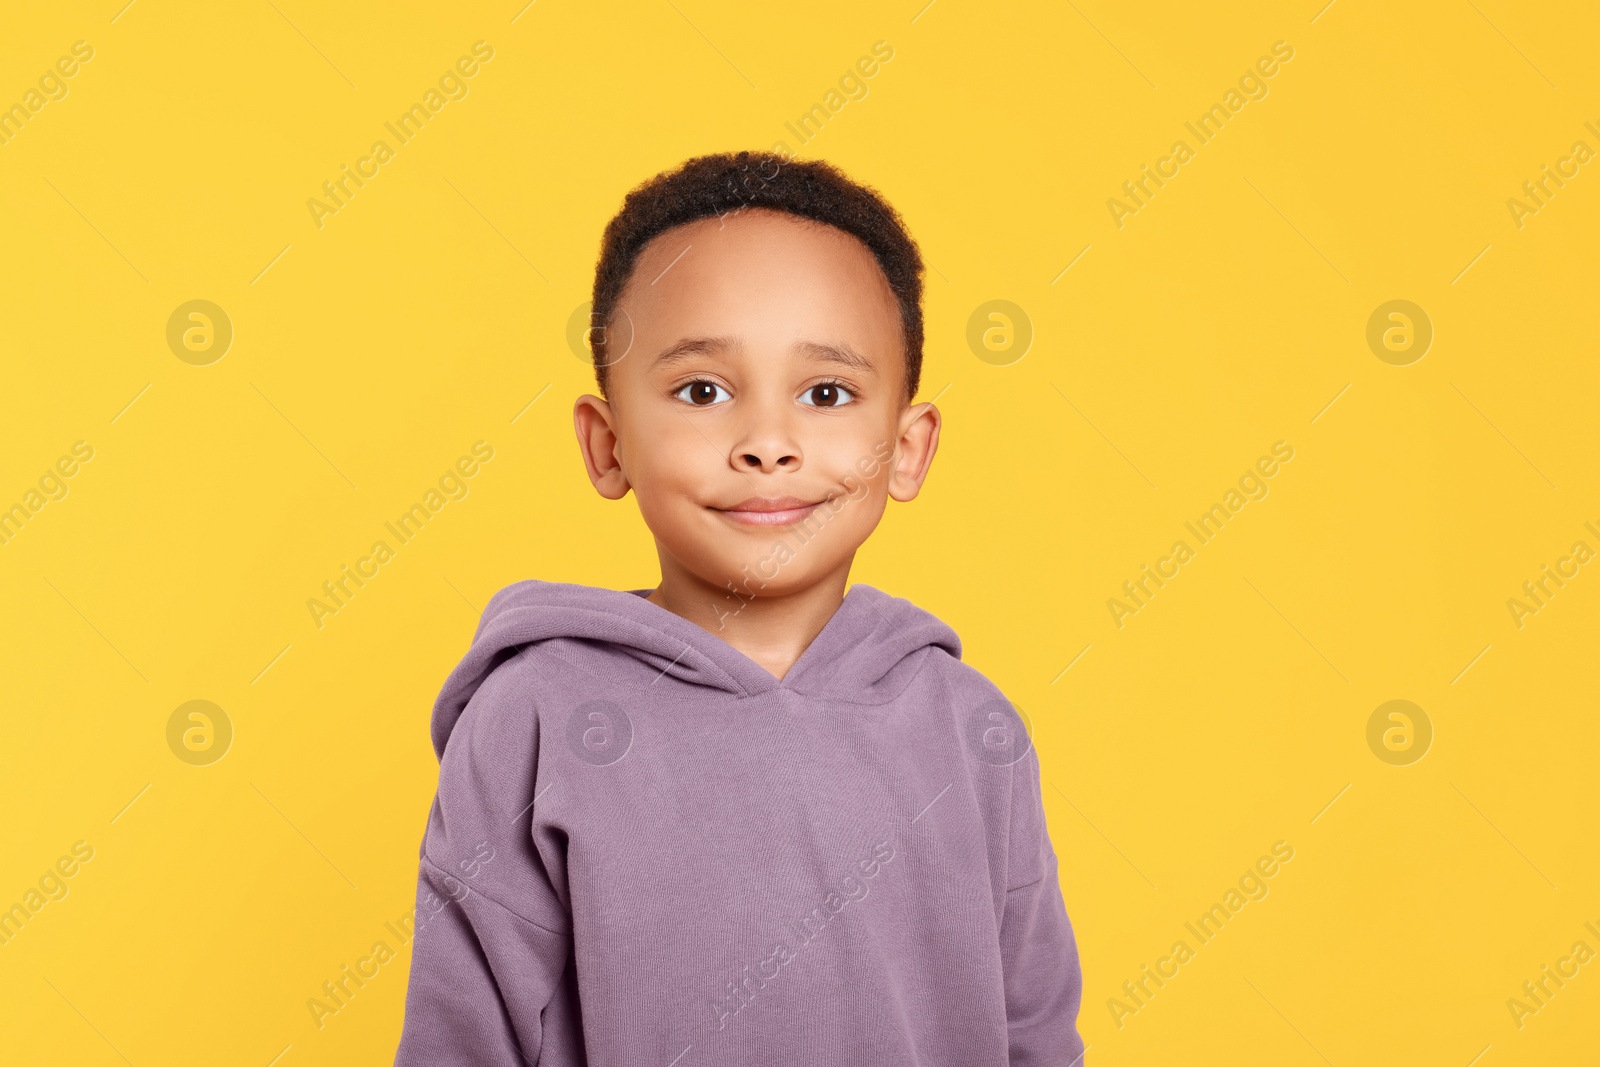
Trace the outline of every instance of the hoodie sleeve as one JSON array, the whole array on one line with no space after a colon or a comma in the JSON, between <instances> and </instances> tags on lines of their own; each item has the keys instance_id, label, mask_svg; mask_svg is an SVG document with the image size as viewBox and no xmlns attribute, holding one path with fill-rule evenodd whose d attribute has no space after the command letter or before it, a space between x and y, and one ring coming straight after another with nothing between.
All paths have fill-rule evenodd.
<instances>
[{"instance_id":1,"label":"hoodie sleeve","mask_svg":"<svg viewBox=\"0 0 1600 1067\"><path fill-rule=\"evenodd\" d=\"M421 848L411 970L395 1067L522 1067L539 1064L543 1041L542 1012L555 995L571 955L570 917L530 832L538 748L537 721L525 688L511 683L503 666L477 690L451 733L440 762L438 786Z\"/></svg>"},{"instance_id":2,"label":"hoodie sleeve","mask_svg":"<svg viewBox=\"0 0 1600 1067\"><path fill-rule=\"evenodd\" d=\"M1000 931L1011 1067L1082 1067L1085 1047L1075 1025L1080 1007L1082 979L1076 942L1060 890L1057 859L1048 834L1042 802L1039 758L1031 746L1026 756L1013 765L1007 890Z\"/></svg>"}]
</instances>

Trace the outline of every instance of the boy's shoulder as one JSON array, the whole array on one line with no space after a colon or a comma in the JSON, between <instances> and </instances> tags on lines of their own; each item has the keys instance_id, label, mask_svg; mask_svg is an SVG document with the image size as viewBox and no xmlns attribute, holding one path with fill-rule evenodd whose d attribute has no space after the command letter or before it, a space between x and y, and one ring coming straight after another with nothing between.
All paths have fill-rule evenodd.
<instances>
[{"instance_id":1,"label":"boy's shoulder","mask_svg":"<svg viewBox=\"0 0 1600 1067\"><path fill-rule=\"evenodd\" d=\"M1028 751L1032 731L1032 720L1024 709L1009 697L1002 687L982 671L964 661L943 661L932 665L944 680L952 707L958 719L969 750L979 760L998 766L1009 766Z\"/></svg>"},{"instance_id":2,"label":"boy's shoulder","mask_svg":"<svg viewBox=\"0 0 1600 1067\"><path fill-rule=\"evenodd\" d=\"M948 630L954 642L954 648L937 647L925 658L920 677L940 692L959 722L969 750L977 759L998 766L1011 766L1031 752L1032 724L1027 712L1009 698L1002 686L963 656L963 647L953 628L925 609L911 605L917 611Z\"/></svg>"},{"instance_id":3,"label":"boy's shoulder","mask_svg":"<svg viewBox=\"0 0 1600 1067\"><path fill-rule=\"evenodd\" d=\"M965 657L966 648L955 628L942 617L906 598L865 586L884 600L903 606L900 617L892 620L895 626L903 627L910 618L919 619L921 631L927 636L929 651L923 662L920 674L923 679L936 682L947 688L953 698L963 703L986 704L993 701L1008 702L1002 687Z\"/></svg>"}]
</instances>

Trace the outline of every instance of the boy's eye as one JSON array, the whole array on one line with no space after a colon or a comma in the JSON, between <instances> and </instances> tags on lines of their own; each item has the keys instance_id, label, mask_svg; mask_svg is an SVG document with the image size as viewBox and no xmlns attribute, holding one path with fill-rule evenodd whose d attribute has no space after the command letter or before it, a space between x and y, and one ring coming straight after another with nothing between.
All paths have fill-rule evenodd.
<instances>
[{"instance_id":1,"label":"boy's eye","mask_svg":"<svg viewBox=\"0 0 1600 1067\"><path fill-rule=\"evenodd\" d=\"M813 386L802 394L801 402L811 406L842 406L851 402L854 398L848 389L836 382L825 382Z\"/></svg>"},{"instance_id":2,"label":"boy's eye","mask_svg":"<svg viewBox=\"0 0 1600 1067\"><path fill-rule=\"evenodd\" d=\"M710 406L721 401L719 395L724 399L731 399L730 395L716 383L706 380L697 380L684 384L671 395L697 406Z\"/></svg>"}]
</instances>

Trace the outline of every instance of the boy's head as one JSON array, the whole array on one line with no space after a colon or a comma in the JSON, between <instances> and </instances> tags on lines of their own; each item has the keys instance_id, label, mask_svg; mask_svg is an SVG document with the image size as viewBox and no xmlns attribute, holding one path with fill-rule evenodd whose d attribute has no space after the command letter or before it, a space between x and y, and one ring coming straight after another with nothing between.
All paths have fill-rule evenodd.
<instances>
[{"instance_id":1,"label":"boy's head","mask_svg":"<svg viewBox=\"0 0 1600 1067\"><path fill-rule=\"evenodd\" d=\"M923 265L919 251L893 208L872 189L853 181L830 164L765 153L739 152L696 157L635 187L604 232L593 290L589 340L601 396L607 396L610 365L625 358L632 340L625 321L617 323L618 308L645 246L667 231L708 217L723 221L733 214L761 208L822 222L856 238L870 251L895 297L904 333L905 401L914 398L920 379L923 343L922 294Z\"/></svg>"},{"instance_id":2,"label":"boy's head","mask_svg":"<svg viewBox=\"0 0 1600 1067\"><path fill-rule=\"evenodd\" d=\"M855 551L875 527L889 498L915 498L937 445L939 414L931 403L911 405L921 371L921 257L889 204L827 164L753 153L696 158L635 188L605 232L595 285L592 344L602 397L581 396L574 407L574 423L591 480L602 495L615 499L633 490L662 557L663 583L686 589L696 582L717 591L719 615L752 595L783 595L847 573Z\"/></svg>"}]
</instances>

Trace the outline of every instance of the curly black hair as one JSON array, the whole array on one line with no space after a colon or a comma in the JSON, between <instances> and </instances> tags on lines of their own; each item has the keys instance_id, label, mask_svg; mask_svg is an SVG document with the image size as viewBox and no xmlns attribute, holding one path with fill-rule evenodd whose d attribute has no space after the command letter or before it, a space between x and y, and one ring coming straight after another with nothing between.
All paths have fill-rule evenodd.
<instances>
[{"instance_id":1,"label":"curly black hair","mask_svg":"<svg viewBox=\"0 0 1600 1067\"><path fill-rule=\"evenodd\" d=\"M825 223L859 239L873 254L898 301L905 340L907 402L914 397L919 384L924 336L921 303L924 267L919 250L892 206L874 190L847 177L841 170L824 161L802 161L776 153L742 151L695 157L640 184L627 195L621 209L604 230L594 284L589 340L600 395L606 396L606 337L619 299L644 246L655 237L675 227L707 217L718 217L746 208L766 208Z\"/></svg>"}]
</instances>

